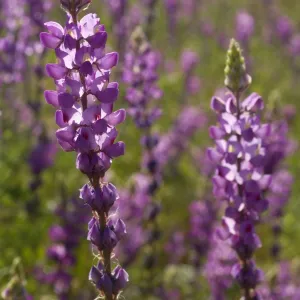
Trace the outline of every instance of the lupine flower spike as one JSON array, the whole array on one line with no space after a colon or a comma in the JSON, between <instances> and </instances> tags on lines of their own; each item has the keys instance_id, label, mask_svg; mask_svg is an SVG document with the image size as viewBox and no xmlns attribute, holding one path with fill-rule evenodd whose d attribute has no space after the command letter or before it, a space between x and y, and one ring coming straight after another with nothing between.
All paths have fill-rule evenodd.
<instances>
[{"instance_id":1,"label":"lupine flower spike","mask_svg":"<svg viewBox=\"0 0 300 300\"><path fill-rule=\"evenodd\" d=\"M158 108L157 102L162 96L162 92L157 85L158 75L157 70L159 65L160 59L158 52L152 50L151 46L146 37L141 27L137 27L133 33L129 50L125 58L123 80L129 85L126 95L126 99L129 105L128 112L133 118L137 127L143 132L142 142L144 153L142 164L143 169L148 173L146 174L148 184L145 190L146 197L151 197L151 201L145 209L145 213L144 220L149 232L148 244L150 249L150 254L146 256L145 264L148 269L153 269L155 258L153 251L153 244L159 237L159 231L157 221L157 217L160 210L160 204L153 199L160 186L161 182L161 167L155 154L155 150L159 141L158 135L153 132L153 125L160 116L162 111Z\"/></svg>"},{"instance_id":2,"label":"lupine flower spike","mask_svg":"<svg viewBox=\"0 0 300 300\"><path fill-rule=\"evenodd\" d=\"M213 178L214 195L226 201L227 207L222 222L223 227L218 233L219 237L228 241L240 260L233 267L231 273L243 291L244 300L259 299L256 287L262 279L263 273L257 268L253 258L255 250L261 246L261 242L255 230L255 226L259 222L261 215L268 207L268 203L262 192L271 182L271 176L264 174L263 166L264 160L267 155L263 140L269 135L271 128L269 124L261 124L259 114L263 107L263 101L260 96L254 93L241 102L241 95L251 82L250 76L246 73L245 64L239 45L236 41L232 40L228 49L225 73L225 84L231 93L226 101L217 97L213 97L211 104L213 110L217 113L219 124L210 128L210 135L216 142L216 148L208 148L208 154L211 160L217 162L216 172Z\"/></svg>"},{"instance_id":3,"label":"lupine flower spike","mask_svg":"<svg viewBox=\"0 0 300 300\"><path fill-rule=\"evenodd\" d=\"M124 143L115 141L118 134L115 126L123 122L125 118L125 110L113 111L113 103L118 97L118 83L109 81L111 70L118 62L118 54L114 52L105 54L105 48L107 37L105 29L96 14L88 14L78 21L78 14L90 4L92 0L61 0L61 5L67 14L67 21L64 29L60 24L48 21L45 25L49 32L40 34L41 41L46 47L55 49L57 64L48 64L46 68L48 75L55 80L57 91L45 91L45 100L57 109L56 114L56 123L61 128L55 133L59 143L65 152L73 151L77 152L76 167L89 178L89 183L84 185L80 191L80 197L91 207L93 214L88 226L88 239L98 252L99 263L91 269L89 277L99 291L99 295L108 300L115 300L128 281L128 274L118 264L113 271L111 259L113 250L126 231L124 222L120 219L116 219L111 212L112 207L119 196L114 185L104 180L105 173L111 167L112 159L124 154Z\"/></svg>"}]
</instances>

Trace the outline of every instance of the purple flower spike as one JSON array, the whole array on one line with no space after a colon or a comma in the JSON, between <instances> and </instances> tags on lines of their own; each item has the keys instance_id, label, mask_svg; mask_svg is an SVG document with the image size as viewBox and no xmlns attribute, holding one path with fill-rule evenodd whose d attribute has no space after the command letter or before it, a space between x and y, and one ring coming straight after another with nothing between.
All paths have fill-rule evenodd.
<instances>
[{"instance_id":1,"label":"purple flower spike","mask_svg":"<svg viewBox=\"0 0 300 300\"><path fill-rule=\"evenodd\" d=\"M260 219L261 215L268 207L268 202L264 197L263 189L269 187L272 178L264 173L262 169L267 162L269 153L266 141L271 131L271 125L260 123L260 113L264 106L262 98L254 92L242 102L240 98L241 94L251 81L246 72L244 59L241 55L241 51L237 42L232 40L227 56L227 61L225 71L226 78L225 83L232 93L232 97L224 97L223 99L213 98L211 106L218 116L218 125L211 128L210 133L211 137L216 140L216 148L207 150L208 157L216 166L216 172L213 178L214 193L216 197L226 200L228 206L225 211L225 215L222 220L222 226L218 231L218 235L221 239L226 240L235 252L239 261L233 267L231 271L232 276L236 280L243 292L245 299L257 299L258 295L256 289L262 278L262 272L256 267L252 258L256 249L261 247L261 242L256 233L256 226Z\"/></svg>"},{"instance_id":2,"label":"purple flower spike","mask_svg":"<svg viewBox=\"0 0 300 300\"><path fill-rule=\"evenodd\" d=\"M78 13L85 9L90 4L92 0L61 0L61 5L68 15L65 28L54 22L49 22L45 24L49 32L40 34L41 41L46 47L54 49L57 59L57 64L48 64L46 68L48 75L55 80L57 91L45 91L45 101L56 108L56 124L61 128L56 131L57 140L64 151L73 151L77 152L76 168L88 177L90 183L83 186L80 191L80 197L92 210L94 216L89 223L88 230L88 239L97 249L105 267L100 268L92 267L89 277L99 291L100 295L109 300L116 299L128 280L123 273L116 277L116 288L113 288L114 276L112 272L110 260L112 256L112 252L119 241L126 233L125 225L122 219L112 223L113 214L111 210L119 196L115 186L104 181L105 173L110 167L113 159L123 155L125 151L125 143L116 140L118 133L115 126L125 121L126 114L124 108L113 112L113 104L117 99L119 92L118 82L110 82L111 68L117 65L119 55L115 52L105 53L107 34L104 26L96 14L88 14L78 21Z\"/></svg>"}]
</instances>

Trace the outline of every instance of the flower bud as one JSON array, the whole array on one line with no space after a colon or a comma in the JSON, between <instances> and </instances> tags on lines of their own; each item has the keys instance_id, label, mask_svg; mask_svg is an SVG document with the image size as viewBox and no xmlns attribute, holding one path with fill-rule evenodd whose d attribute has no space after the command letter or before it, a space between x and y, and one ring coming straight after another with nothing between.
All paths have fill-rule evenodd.
<instances>
[{"instance_id":1,"label":"flower bud","mask_svg":"<svg viewBox=\"0 0 300 300\"><path fill-rule=\"evenodd\" d=\"M233 39L232 39L227 53L227 57L225 71L225 86L233 92L241 92L245 90L249 86L251 82L251 77L246 73L246 69L244 57L242 56L242 52L238 43Z\"/></svg>"}]
</instances>

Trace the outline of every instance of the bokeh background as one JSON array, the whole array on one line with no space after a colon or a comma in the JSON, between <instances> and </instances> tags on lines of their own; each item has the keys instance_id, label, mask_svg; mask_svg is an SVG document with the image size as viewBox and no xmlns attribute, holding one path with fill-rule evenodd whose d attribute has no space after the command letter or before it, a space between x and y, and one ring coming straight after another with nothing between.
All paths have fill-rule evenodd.
<instances>
[{"instance_id":1,"label":"bokeh background","mask_svg":"<svg viewBox=\"0 0 300 300\"><path fill-rule=\"evenodd\" d=\"M294 181L280 220L282 231L278 242L281 247L280 258L275 259L270 250L274 244L271 218L267 213L258 228L264 246L257 251L256 260L265 273L265 285L272 285L284 267L286 284L293 291L275 299L294 299L299 282L300 266L300 242L299 203L300 187L297 183L300 165L297 141L300 134L300 122L298 118L300 91L300 2L291 0L255 1L229 0L157 0L150 13L148 1L129 1L121 25L117 9L121 1L94 0L87 11L98 14L108 33L107 51L118 50L120 54L119 65L113 70L112 77L120 83L120 95L116 106L128 108L125 98L127 86L122 80L123 63L132 31L138 25L151 32L148 40L160 56L158 84L164 95L156 104L162 109L162 116L155 122L154 129L165 142L172 133L176 142L162 151L165 156L162 174L162 184L154 198L162 205L157 220L160 236L155 243L156 264L150 269L144 266L149 248L145 245L127 268L131 281L122 295L127 299L221 299L214 296L206 265L211 259L211 244L205 240L204 251L194 247L195 238L190 238L192 215L197 213L197 204L213 200L209 172L205 171L204 149L213 144L208 135L208 128L216 122L215 114L210 110L210 98L223 88L225 57L230 38L234 37L239 40L253 81L247 93L258 92L266 103L264 118L275 121L284 120L288 126L287 135L291 148L281 167L289 171ZM1 294L5 299L24 299L26 292L36 299L94 299L97 295L87 276L94 261L89 242L85 239L90 212L78 198L78 190L86 181L86 177L75 168L75 154L63 152L56 144L55 133L54 109L45 103L43 93L44 89L54 89L53 81L44 75L44 64L55 61L53 51L46 51L39 43L39 32L43 31L43 22L51 20L64 24L66 14L59 8L59 1L12 0L7 3L0 2L0 106L1 112L0 179L0 287L3 292L10 288L12 296ZM129 116L119 129L119 139L126 143L126 154L115 160L109 175L110 179L123 193L132 189L134 175L141 172L142 148L140 140L143 134ZM53 241L50 233L59 228L54 226L70 226L70 234L76 242L66 245L73 257L60 261L53 253ZM203 235L200 226L205 230L219 221L224 210L219 206L214 217L198 225L200 242ZM228 287L222 292L225 299L239 299L238 287L228 279ZM184 54L190 50L197 56L189 73L185 70ZM55 271L67 271L71 276L63 275L57 280L45 275ZM230 276L230 270L221 267L215 271L223 278ZM66 298L59 296L60 289L67 289ZM139 234L134 228L127 235L135 236ZM153 14L153 21L149 30L149 13ZM122 263L122 245L118 251Z\"/></svg>"}]
</instances>

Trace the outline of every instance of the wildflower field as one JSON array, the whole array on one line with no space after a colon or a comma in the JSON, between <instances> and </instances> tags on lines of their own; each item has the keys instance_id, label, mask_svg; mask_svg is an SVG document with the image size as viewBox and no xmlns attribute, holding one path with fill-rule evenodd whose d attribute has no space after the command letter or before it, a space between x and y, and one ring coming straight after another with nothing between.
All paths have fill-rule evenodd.
<instances>
[{"instance_id":1,"label":"wildflower field","mask_svg":"<svg viewBox=\"0 0 300 300\"><path fill-rule=\"evenodd\" d=\"M91 300L95 299L118 300L300 300L300 186L297 181L300 173L300 121L297 116L300 108L300 3L295 0L210 0L0 0L0 298L11 300Z\"/></svg>"}]
</instances>

